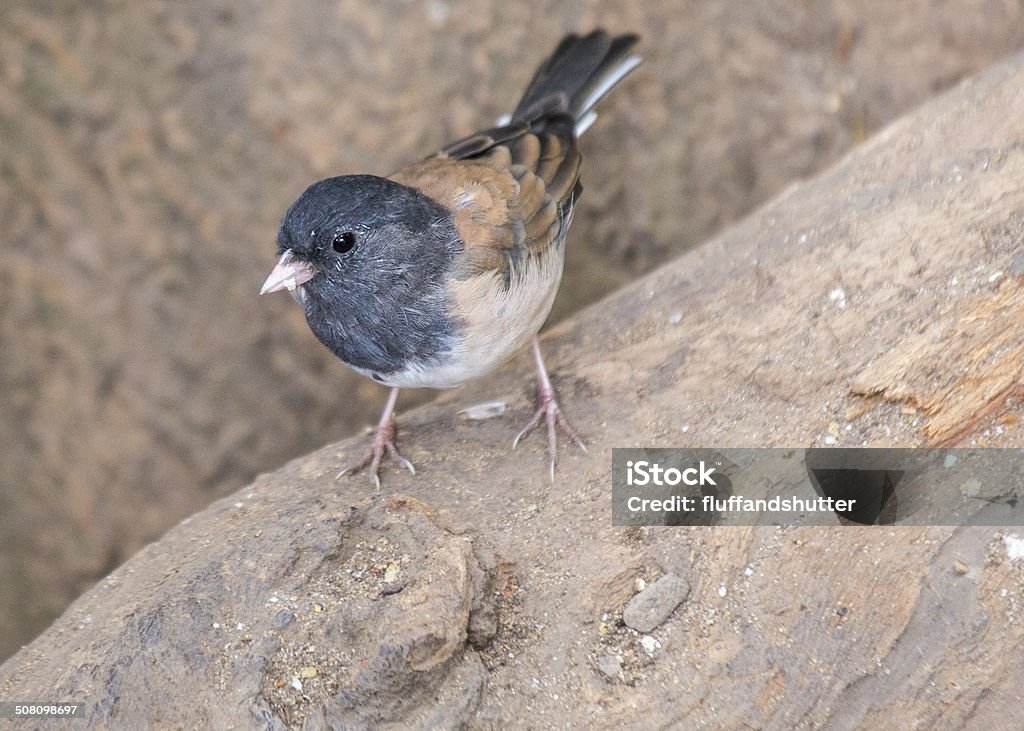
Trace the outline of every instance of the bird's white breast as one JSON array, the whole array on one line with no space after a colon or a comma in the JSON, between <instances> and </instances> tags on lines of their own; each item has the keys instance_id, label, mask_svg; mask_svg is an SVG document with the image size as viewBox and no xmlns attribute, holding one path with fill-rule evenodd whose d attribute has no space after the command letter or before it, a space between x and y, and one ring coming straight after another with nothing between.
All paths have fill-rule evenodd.
<instances>
[{"instance_id":1,"label":"bird's white breast","mask_svg":"<svg viewBox=\"0 0 1024 731\"><path fill-rule=\"evenodd\" d=\"M564 245L560 242L524 260L519 270L512 272L507 287L502 272L491 271L451 283L452 307L461 326L450 351L439 356L437 362L412 364L404 370L388 374L380 381L390 386L405 388L425 387L434 388L452 388L481 377L506 361L533 338L546 320L558 290L564 262Z\"/></svg>"}]
</instances>

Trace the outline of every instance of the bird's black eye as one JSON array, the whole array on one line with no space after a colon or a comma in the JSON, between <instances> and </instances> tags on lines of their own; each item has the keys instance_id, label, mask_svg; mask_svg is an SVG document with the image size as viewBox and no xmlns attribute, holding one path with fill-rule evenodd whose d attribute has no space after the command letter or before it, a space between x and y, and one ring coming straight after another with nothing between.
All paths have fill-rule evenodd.
<instances>
[{"instance_id":1,"label":"bird's black eye","mask_svg":"<svg viewBox=\"0 0 1024 731\"><path fill-rule=\"evenodd\" d=\"M354 248L356 241L356 237L354 233L349 231L335 233L332 244L334 250L339 253L346 253Z\"/></svg>"}]
</instances>

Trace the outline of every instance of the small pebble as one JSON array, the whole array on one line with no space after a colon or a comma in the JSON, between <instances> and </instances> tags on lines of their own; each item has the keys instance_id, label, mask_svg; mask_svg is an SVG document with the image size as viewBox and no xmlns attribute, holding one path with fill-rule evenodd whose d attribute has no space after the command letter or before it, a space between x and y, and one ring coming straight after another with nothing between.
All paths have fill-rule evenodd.
<instances>
[{"instance_id":1,"label":"small pebble","mask_svg":"<svg viewBox=\"0 0 1024 731\"><path fill-rule=\"evenodd\" d=\"M962 485L960 489L961 493L969 497L976 497L980 492L982 485L980 481L974 478L971 478Z\"/></svg>"},{"instance_id":2,"label":"small pebble","mask_svg":"<svg viewBox=\"0 0 1024 731\"><path fill-rule=\"evenodd\" d=\"M1024 251L1015 254L1012 258L1009 269L1010 274L1014 276L1024 276Z\"/></svg>"},{"instance_id":3,"label":"small pebble","mask_svg":"<svg viewBox=\"0 0 1024 731\"><path fill-rule=\"evenodd\" d=\"M507 408L507 402L503 401L491 401L470 406L458 412L459 415L471 420L484 420L497 417L503 414Z\"/></svg>"},{"instance_id":4,"label":"small pebble","mask_svg":"<svg viewBox=\"0 0 1024 731\"><path fill-rule=\"evenodd\" d=\"M661 647L661 643L650 635L644 635L639 641L641 646L649 656L653 656L656 650Z\"/></svg>"},{"instance_id":5,"label":"small pebble","mask_svg":"<svg viewBox=\"0 0 1024 731\"><path fill-rule=\"evenodd\" d=\"M271 625L273 629L282 629L288 626L295 621L295 615L290 611L282 609L275 614Z\"/></svg>"},{"instance_id":6,"label":"small pebble","mask_svg":"<svg viewBox=\"0 0 1024 731\"><path fill-rule=\"evenodd\" d=\"M435 27L441 25L448 17L451 11L449 4L443 0L428 0L426 7L428 16L431 22Z\"/></svg>"},{"instance_id":7,"label":"small pebble","mask_svg":"<svg viewBox=\"0 0 1024 731\"><path fill-rule=\"evenodd\" d=\"M300 692L303 690L303 686L301 682L298 677L293 677L290 684L292 688Z\"/></svg>"},{"instance_id":8,"label":"small pebble","mask_svg":"<svg viewBox=\"0 0 1024 731\"><path fill-rule=\"evenodd\" d=\"M847 297L844 289L840 287L841 288L836 288L830 291L828 296L830 301L834 303L839 310L844 309L847 305Z\"/></svg>"},{"instance_id":9,"label":"small pebble","mask_svg":"<svg viewBox=\"0 0 1024 731\"><path fill-rule=\"evenodd\" d=\"M670 573L661 577L632 598L623 608L623 622L631 628L640 632L650 632L663 623L689 594L689 585L685 579Z\"/></svg>"},{"instance_id":10,"label":"small pebble","mask_svg":"<svg viewBox=\"0 0 1024 731\"><path fill-rule=\"evenodd\" d=\"M1024 538L1010 534L1003 537L1005 547L1008 557L1013 561L1024 559Z\"/></svg>"},{"instance_id":11,"label":"small pebble","mask_svg":"<svg viewBox=\"0 0 1024 731\"><path fill-rule=\"evenodd\" d=\"M953 563L954 571L959 575L963 575L968 574L969 570L968 566L958 560Z\"/></svg>"},{"instance_id":12,"label":"small pebble","mask_svg":"<svg viewBox=\"0 0 1024 731\"><path fill-rule=\"evenodd\" d=\"M617 679L621 671L622 661L620 657L613 655L603 655L597 658L596 663L598 669L602 674L611 679Z\"/></svg>"}]
</instances>

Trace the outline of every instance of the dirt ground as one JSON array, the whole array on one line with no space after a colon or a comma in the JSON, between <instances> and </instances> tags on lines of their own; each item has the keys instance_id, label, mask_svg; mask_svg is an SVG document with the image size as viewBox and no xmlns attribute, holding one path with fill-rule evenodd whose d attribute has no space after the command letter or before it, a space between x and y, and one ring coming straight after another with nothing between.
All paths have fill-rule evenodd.
<instances>
[{"instance_id":1,"label":"dirt ground","mask_svg":"<svg viewBox=\"0 0 1024 731\"><path fill-rule=\"evenodd\" d=\"M46 626L69 602L178 520L283 462L362 428L383 402L379 387L346 371L314 340L289 299L258 300L255 294L273 259L273 236L284 207L314 178L342 172L385 172L507 112L539 59L564 32L600 25L642 33L646 65L612 96L584 143L586 193L574 224L567 273L554 315L558 320L703 240L795 181L822 169L885 122L1024 44L1021 6L1005 2L775 2L571 3L319 2L291 3L3 3L0 10L0 386L0 658L11 653Z\"/></svg>"}]
</instances>

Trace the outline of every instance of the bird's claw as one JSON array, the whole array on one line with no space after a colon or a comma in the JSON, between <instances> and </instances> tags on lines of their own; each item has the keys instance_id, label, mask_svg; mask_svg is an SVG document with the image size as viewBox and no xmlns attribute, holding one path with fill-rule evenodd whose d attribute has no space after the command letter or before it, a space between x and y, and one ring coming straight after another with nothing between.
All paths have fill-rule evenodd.
<instances>
[{"instance_id":1,"label":"bird's claw","mask_svg":"<svg viewBox=\"0 0 1024 731\"><path fill-rule=\"evenodd\" d=\"M401 455L396 448L394 422L393 418L375 428L371 444L358 462L343 470L338 474L336 479L353 475L369 467L378 491L381 487L379 469L385 452L393 460L415 475L415 468L412 462Z\"/></svg>"},{"instance_id":2,"label":"bird's claw","mask_svg":"<svg viewBox=\"0 0 1024 731\"><path fill-rule=\"evenodd\" d=\"M519 442L539 425L542 419L546 422L548 437L549 468L551 481L554 482L555 468L557 461L557 433L560 428L585 454L586 447L562 412L544 362L537 336L533 339L532 348L538 374L538 407L532 418L514 440L512 449L515 449Z\"/></svg>"},{"instance_id":3,"label":"bird's claw","mask_svg":"<svg viewBox=\"0 0 1024 731\"><path fill-rule=\"evenodd\" d=\"M542 420L546 422L547 432L550 478L554 482L555 467L557 463L557 434L560 429L568 437L570 441L587 454L587 449L575 430L563 414L553 390L546 390L542 388L539 394L540 403L532 418L514 439L513 449L540 424Z\"/></svg>"}]
</instances>

